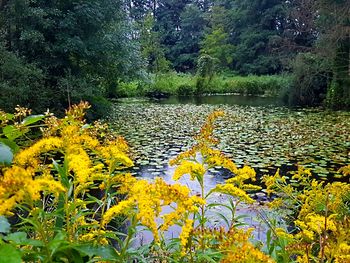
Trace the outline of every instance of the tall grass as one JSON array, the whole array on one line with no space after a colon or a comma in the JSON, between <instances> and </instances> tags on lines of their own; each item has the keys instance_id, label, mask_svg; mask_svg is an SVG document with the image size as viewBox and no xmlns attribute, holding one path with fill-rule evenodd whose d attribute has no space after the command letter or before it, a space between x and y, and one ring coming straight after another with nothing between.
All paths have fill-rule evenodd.
<instances>
[{"instance_id":1,"label":"tall grass","mask_svg":"<svg viewBox=\"0 0 350 263\"><path fill-rule=\"evenodd\" d=\"M200 94L232 94L250 95L269 96L274 97L279 96L282 91L288 88L290 81L290 77L277 75L269 76L239 76L217 75L206 85L200 90ZM119 83L116 94L120 97L128 97L143 96L156 97L183 96L194 95L198 93L198 81L197 76L193 75L170 72L168 73L151 76L150 81L137 81L126 83Z\"/></svg>"}]
</instances>

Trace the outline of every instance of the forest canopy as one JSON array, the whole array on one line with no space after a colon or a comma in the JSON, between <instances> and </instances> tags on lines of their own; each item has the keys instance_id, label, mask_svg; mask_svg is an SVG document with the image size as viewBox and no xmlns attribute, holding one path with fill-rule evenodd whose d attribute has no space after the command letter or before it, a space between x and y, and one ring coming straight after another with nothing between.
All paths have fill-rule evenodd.
<instances>
[{"instance_id":1,"label":"forest canopy","mask_svg":"<svg viewBox=\"0 0 350 263\"><path fill-rule=\"evenodd\" d=\"M267 75L286 74L292 76L289 86L281 93L289 103L307 106L323 104L333 108L348 108L350 104L350 18L350 3L346 0L269 0L123 0L81 1L2 0L0 4L0 77L0 107L9 110L20 104L41 111L48 108L62 109L83 99L90 101L97 111L103 112L108 105L106 98L122 96L123 84L139 80L141 86L152 81L153 76L168 72L180 72L194 75L200 70L198 62L203 55L213 58L216 75ZM126 95L130 90L130 85L126 85Z\"/></svg>"}]
</instances>

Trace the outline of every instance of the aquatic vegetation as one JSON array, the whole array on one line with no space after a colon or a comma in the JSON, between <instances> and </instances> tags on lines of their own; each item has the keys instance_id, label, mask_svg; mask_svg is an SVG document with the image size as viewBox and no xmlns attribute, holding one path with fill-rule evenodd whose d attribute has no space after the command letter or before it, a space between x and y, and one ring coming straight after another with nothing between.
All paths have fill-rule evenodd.
<instances>
[{"instance_id":1,"label":"aquatic vegetation","mask_svg":"<svg viewBox=\"0 0 350 263\"><path fill-rule=\"evenodd\" d=\"M218 127L214 132L216 137L220 139L219 149L233 160L237 165L242 166L247 163L256 170L259 177L267 173L275 173L278 167L283 172L297 169L297 165L301 165L307 168L311 168L312 174L322 180L332 180L338 169L349 163L350 119L349 112L327 112L317 109L300 109L292 110L281 107L262 106L257 107L230 105L231 96L220 102L225 105L209 105L216 97L209 97L205 104L197 105L193 102L182 104L163 104L139 102L115 104L109 121L114 129L126 138L135 157L135 172L141 171L151 177L155 174L164 176L168 160L189 148L194 142L193 137L200 128L206 116L215 110L222 109L227 114L217 123ZM223 170L215 168L209 172L215 176L219 175L228 176Z\"/></svg>"},{"instance_id":2,"label":"aquatic vegetation","mask_svg":"<svg viewBox=\"0 0 350 263\"><path fill-rule=\"evenodd\" d=\"M173 184L168 184L162 177L151 180L134 177L130 172L134 163L131 159L129 147L125 139L110 131L107 125L100 122L89 124L85 123L84 114L89 105L83 102L66 110L66 116L60 119L50 114L30 118L28 110L17 111L27 122L42 121L39 127L42 135L36 139L23 144L22 148L14 152L10 164L0 166L0 257L10 257L9 262L62 262L129 262L133 261L156 262L348 262L350 258L349 222L350 184L346 181L350 173L349 165L339 169L336 177L342 181L324 182L314 178L310 169L301 166L288 180L278 171L272 176L264 175L265 191L274 198L268 205L277 211L289 211L281 224L275 223L267 216L263 217L270 227L266 242L261 245L253 240L253 228L247 226L237 211L242 203L251 204L256 202L252 194L262 189L257 184L257 175L254 169L248 165L239 165L218 149L221 141L217 138L216 121L220 118L223 122L227 116L223 111L215 111L208 115L199 132L194 137L192 145L174 157L168 164L174 167ZM210 172L219 167L229 173L231 177L211 188L206 187ZM151 242L134 247L135 234L140 231L149 231L153 238ZM214 209L219 207L215 214L227 225L213 227L210 223ZM184 177L198 184L200 191L196 192L188 186L180 183ZM11 121L6 113L1 113L2 127L7 127ZM221 195L228 199L227 203L213 202L212 195ZM180 228L179 235L169 237L166 232L175 227Z\"/></svg>"}]
</instances>

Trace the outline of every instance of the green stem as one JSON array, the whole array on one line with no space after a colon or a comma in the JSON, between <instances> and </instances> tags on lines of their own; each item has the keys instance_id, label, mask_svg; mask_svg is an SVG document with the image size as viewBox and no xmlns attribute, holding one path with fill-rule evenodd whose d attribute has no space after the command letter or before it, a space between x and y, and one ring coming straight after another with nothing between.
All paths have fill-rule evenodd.
<instances>
[{"instance_id":1,"label":"green stem","mask_svg":"<svg viewBox=\"0 0 350 263\"><path fill-rule=\"evenodd\" d=\"M240 201L238 200L236 204L234 204L231 211L232 215L232 217L230 229L233 227L234 227L234 222L236 222L235 216L237 208L238 204L239 206Z\"/></svg>"},{"instance_id":2,"label":"green stem","mask_svg":"<svg viewBox=\"0 0 350 263\"><path fill-rule=\"evenodd\" d=\"M132 239L135 232L136 222L135 217L134 215L131 219L131 224L128 228L128 234L126 239L124 243L124 245L121 249L120 253L121 259L122 261L126 256L126 252L130 244L131 239ZM128 262L127 258L126 260L122 262Z\"/></svg>"}]
</instances>

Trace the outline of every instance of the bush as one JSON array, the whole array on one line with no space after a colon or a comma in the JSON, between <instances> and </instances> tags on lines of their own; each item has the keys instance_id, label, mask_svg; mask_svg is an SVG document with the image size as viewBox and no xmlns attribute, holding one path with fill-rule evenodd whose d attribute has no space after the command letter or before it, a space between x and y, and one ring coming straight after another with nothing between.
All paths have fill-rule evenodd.
<instances>
[{"instance_id":1,"label":"bush","mask_svg":"<svg viewBox=\"0 0 350 263\"><path fill-rule=\"evenodd\" d=\"M173 95L190 95L194 94L195 88L195 80L193 76L189 74L180 74L173 72L169 72L171 73L161 74L155 76L154 82L150 84L145 86L146 90L144 92L145 95L149 97L167 97Z\"/></svg>"},{"instance_id":2,"label":"bush","mask_svg":"<svg viewBox=\"0 0 350 263\"><path fill-rule=\"evenodd\" d=\"M121 81L117 83L116 92L116 97L135 97L141 94L142 93L141 88L140 81L123 82Z\"/></svg>"},{"instance_id":3,"label":"bush","mask_svg":"<svg viewBox=\"0 0 350 263\"><path fill-rule=\"evenodd\" d=\"M274 96L278 96L281 91L287 86L289 85L290 78L287 76L248 76L244 77L240 76L228 76L230 77L222 76L218 76L212 81L211 90L212 93L235 93L245 95L257 95Z\"/></svg>"},{"instance_id":4,"label":"bush","mask_svg":"<svg viewBox=\"0 0 350 263\"><path fill-rule=\"evenodd\" d=\"M138 81L118 84L117 93L117 97L131 97L138 96L157 97L157 98L173 96L185 96L207 94L216 94L235 93L245 95L253 95L278 96L282 90L286 90L290 84L291 78L288 76L248 76L244 77L240 76L231 76L224 74L216 76L206 77L198 75L194 76L190 74L181 74L173 72L164 74L154 75L152 81L148 83L144 81Z\"/></svg>"},{"instance_id":5,"label":"bush","mask_svg":"<svg viewBox=\"0 0 350 263\"><path fill-rule=\"evenodd\" d=\"M93 96L89 97L86 97L86 100L91 104L91 108L87 111L86 116L87 120L90 121L100 119L106 116L110 113L111 107L111 103L109 100L102 96Z\"/></svg>"},{"instance_id":6,"label":"bush","mask_svg":"<svg viewBox=\"0 0 350 263\"><path fill-rule=\"evenodd\" d=\"M290 87L283 92L282 96L284 101L290 105L307 106L314 106L321 105L324 101L326 97L327 89L330 82L331 76L328 63L320 57L310 53L303 54L299 54L296 58L292 65L293 71L292 79Z\"/></svg>"},{"instance_id":7,"label":"bush","mask_svg":"<svg viewBox=\"0 0 350 263\"><path fill-rule=\"evenodd\" d=\"M336 110L343 109L350 109L350 80L345 80L339 81L333 80L329 88L328 87L326 102L327 106L331 108Z\"/></svg>"},{"instance_id":8,"label":"bush","mask_svg":"<svg viewBox=\"0 0 350 263\"><path fill-rule=\"evenodd\" d=\"M54 96L46 89L43 89L44 76L41 70L36 67L35 65L26 63L20 58L14 54L7 51L0 43L0 58L1 56L0 65L0 108L12 111L19 104L31 108L35 107L36 111L44 111L49 104L49 100Z\"/></svg>"}]
</instances>

